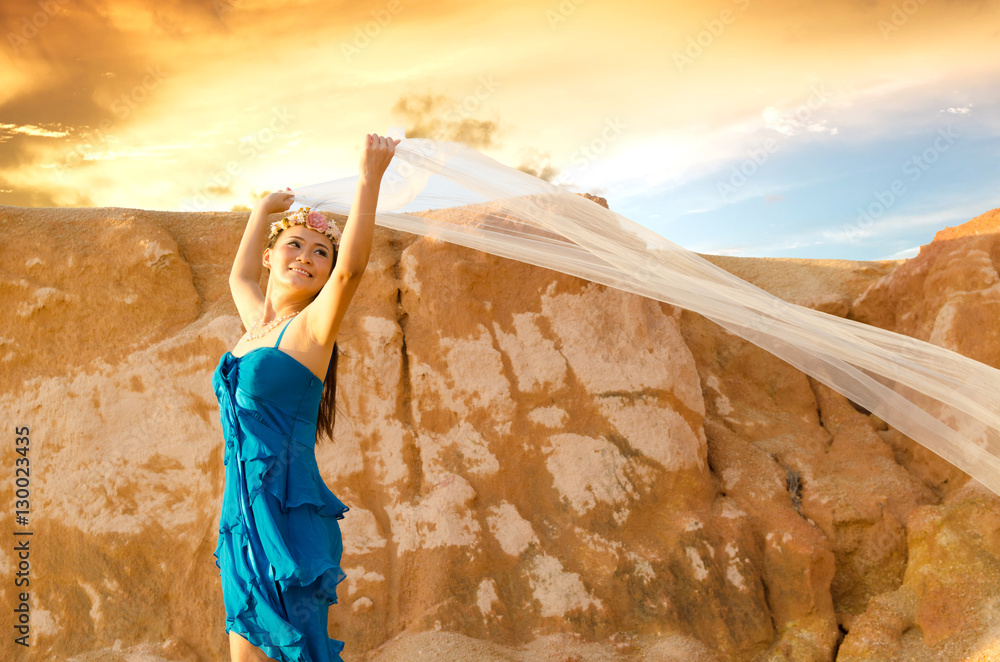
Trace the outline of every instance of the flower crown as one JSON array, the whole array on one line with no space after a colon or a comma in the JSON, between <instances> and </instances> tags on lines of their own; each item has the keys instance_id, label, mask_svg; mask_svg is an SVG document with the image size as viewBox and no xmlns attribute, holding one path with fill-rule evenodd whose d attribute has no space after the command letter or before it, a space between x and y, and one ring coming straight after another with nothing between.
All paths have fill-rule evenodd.
<instances>
[{"instance_id":1,"label":"flower crown","mask_svg":"<svg viewBox=\"0 0 1000 662\"><path fill-rule=\"evenodd\" d=\"M328 221L321 212L313 210L308 206L303 208L278 221L271 224L268 242L283 230L296 225L304 225L308 228L321 233L328 237L336 249L339 245L341 232L335 224Z\"/></svg>"}]
</instances>

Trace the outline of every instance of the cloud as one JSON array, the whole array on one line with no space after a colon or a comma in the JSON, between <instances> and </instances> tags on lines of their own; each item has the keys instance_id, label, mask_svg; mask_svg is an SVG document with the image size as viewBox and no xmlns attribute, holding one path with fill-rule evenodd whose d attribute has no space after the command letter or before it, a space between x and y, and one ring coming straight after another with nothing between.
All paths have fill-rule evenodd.
<instances>
[{"instance_id":1,"label":"cloud","mask_svg":"<svg viewBox=\"0 0 1000 662\"><path fill-rule=\"evenodd\" d=\"M91 207L95 205L93 199L85 193L70 189L55 189L49 185L43 188L28 186L17 186L0 178L0 191L3 195L3 204L13 206L39 208L64 207Z\"/></svg>"},{"instance_id":2,"label":"cloud","mask_svg":"<svg viewBox=\"0 0 1000 662\"><path fill-rule=\"evenodd\" d=\"M354 135L386 121L389 109L401 117L409 135L456 141L487 151L543 179L570 178L585 190L603 189L642 201L705 177L721 177L769 138L797 149L804 138L836 138L839 144L860 143L924 127L927 114L954 121L976 101L976 123L996 122L987 95L987 65L972 66L969 54L992 43L953 6L926 7L906 27L906 35L933 34L935 39L893 39L890 54L874 23L886 6L808 7L786 1L753 8L684 77L662 72L661 57L712 14L690 3L632 3L582 8L554 32L533 3L407 3L370 37L371 46L353 66L340 50L368 27L385 4L256 0L45 0L54 12L40 18L16 53L4 35L17 34L40 10L39 0L4 0L0 5L0 119L10 128L0 129L0 173L15 189L43 185L43 177L59 171L65 178L51 182L54 199L71 183L104 204L171 207L195 187L209 189L234 161L240 172L218 188L244 197L253 180L310 178L314 154L331 164L353 163ZM285 130L250 150L242 136L260 136L268 121L259 117L271 106L289 107L304 137L299 148ZM602 119L620 114L629 129L592 159L574 158L600 137ZM820 96L823 108L808 115L798 107L818 80L852 93ZM167 83L153 91L142 90L142 80L157 63L169 70ZM931 105L917 104L921 86L939 92ZM975 97L960 93L971 84L955 78L961 73L981 86ZM631 28L607 37L606 27L623 21ZM517 82L494 97L496 79ZM780 194L781 187L769 186L752 194ZM457 39L471 27L480 30L472 40ZM73 168L45 169L53 163L71 164Z\"/></svg>"},{"instance_id":3,"label":"cloud","mask_svg":"<svg viewBox=\"0 0 1000 662\"><path fill-rule=\"evenodd\" d=\"M821 235L825 243L842 244L882 240L905 234L917 230L932 230L963 223L982 213L984 209L989 209L996 200L981 200L973 203L957 204L936 209L893 214L877 219L866 227L862 227L856 219L839 230L822 230Z\"/></svg>"},{"instance_id":4,"label":"cloud","mask_svg":"<svg viewBox=\"0 0 1000 662\"><path fill-rule=\"evenodd\" d=\"M408 138L426 138L464 143L469 146L478 149L485 149L497 146L498 121L474 119L461 103L445 95L426 93L428 94L407 94L400 97L393 106L392 112L403 119Z\"/></svg>"},{"instance_id":5,"label":"cloud","mask_svg":"<svg viewBox=\"0 0 1000 662\"><path fill-rule=\"evenodd\" d=\"M766 127L788 136L798 135L804 132L820 133L835 135L839 132L836 127L827 127L827 120L813 120L811 112L801 112L801 107L809 110L807 106L802 106L796 109L782 111L774 107L769 106L764 109L762 116Z\"/></svg>"},{"instance_id":6,"label":"cloud","mask_svg":"<svg viewBox=\"0 0 1000 662\"><path fill-rule=\"evenodd\" d=\"M560 171L552 165L550 154L534 148L530 148L522 155L521 164L517 166L517 169L543 180L551 182L558 176Z\"/></svg>"},{"instance_id":7,"label":"cloud","mask_svg":"<svg viewBox=\"0 0 1000 662\"><path fill-rule=\"evenodd\" d=\"M907 259L915 257L919 254L921 246L916 246L908 248L896 252L890 255L878 258L880 260L894 260Z\"/></svg>"},{"instance_id":8,"label":"cloud","mask_svg":"<svg viewBox=\"0 0 1000 662\"><path fill-rule=\"evenodd\" d=\"M8 124L0 123L0 132L6 131L12 134L21 134L29 136L42 137L64 137L69 135L69 131L55 131L43 128L32 124L22 125Z\"/></svg>"},{"instance_id":9,"label":"cloud","mask_svg":"<svg viewBox=\"0 0 1000 662\"><path fill-rule=\"evenodd\" d=\"M127 6L107 7L53 0L50 10L40 10L37 2L4 2L0 20L0 30L21 40L7 54L13 66L0 107L0 115L5 122L0 128L0 135L7 133L0 157L0 168L33 167L40 155L61 149L68 155L80 140L89 140L95 131L107 132L113 127L120 128L133 118L136 109L149 110L154 89L164 77L148 44L115 27L130 10ZM160 7L153 13L162 15L165 9Z\"/></svg>"}]
</instances>

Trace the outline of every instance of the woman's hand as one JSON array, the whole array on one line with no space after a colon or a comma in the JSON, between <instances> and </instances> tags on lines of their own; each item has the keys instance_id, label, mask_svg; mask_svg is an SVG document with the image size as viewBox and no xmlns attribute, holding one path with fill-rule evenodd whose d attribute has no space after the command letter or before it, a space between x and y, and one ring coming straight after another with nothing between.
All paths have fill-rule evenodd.
<instances>
[{"instance_id":1,"label":"woman's hand","mask_svg":"<svg viewBox=\"0 0 1000 662\"><path fill-rule=\"evenodd\" d=\"M289 188L284 191L279 191L273 192L258 201L257 205L264 214L269 214L287 211L294 201L294 195Z\"/></svg>"},{"instance_id":2,"label":"woman's hand","mask_svg":"<svg viewBox=\"0 0 1000 662\"><path fill-rule=\"evenodd\" d=\"M360 173L362 179L370 182L379 183L394 154L395 148L401 140L380 136L376 134L366 134L360 165Z\"/></svg>"}]
</instances>

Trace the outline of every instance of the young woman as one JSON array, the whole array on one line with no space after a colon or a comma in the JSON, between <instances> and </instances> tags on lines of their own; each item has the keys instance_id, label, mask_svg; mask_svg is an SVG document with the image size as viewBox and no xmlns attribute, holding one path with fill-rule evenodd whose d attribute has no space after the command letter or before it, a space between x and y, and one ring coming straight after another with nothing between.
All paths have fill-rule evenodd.
<instances>
[{"instance_id":1,"label":"young woman","mask_svg":"<svg viewBox=\"0 0 1000 662\"><path fill-rule=\"evenodd\" d=\"M319 212L303 209L269 225L268 215L287 211L295 198L291 192L274 192L258 202L250 216L228 282L247 333L222 357L213 377L225 439L225 484L216 556L221 575L232 661L268 660L326 662L339 659L343 644L327 635L328 608L336 599L336 586L345 576L339 565L342 547L338 521L347 509L327 487L319 474L314 451L319 429L332 438L337 332L370 258L379 186L399 141L369 133L365 139L356 194L343 234ZM269 269L266 293L258 285L262 266Z\"/></svg>"}]
</instances>

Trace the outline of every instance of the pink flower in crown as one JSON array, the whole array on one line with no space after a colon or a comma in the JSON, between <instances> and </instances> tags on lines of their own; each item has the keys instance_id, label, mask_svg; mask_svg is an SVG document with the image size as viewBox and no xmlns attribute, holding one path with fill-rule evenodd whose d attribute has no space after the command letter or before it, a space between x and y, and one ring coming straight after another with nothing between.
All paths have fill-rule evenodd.
<instances>
[{"instance_id":1,"label":"pink flower in crown","mask_svg":"<svg viewBox=\"0 0 1000 662\"><path fill-rule=\"evenodd\" d=\"M310 211L305 219L306 226L321 233L325 233L329 226L328 222L323 214L317 211Z\"/></svg>"}]
</instances>

